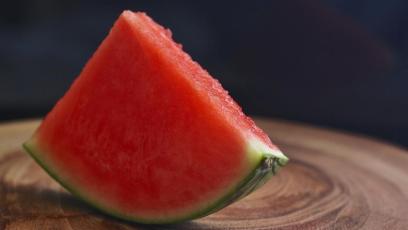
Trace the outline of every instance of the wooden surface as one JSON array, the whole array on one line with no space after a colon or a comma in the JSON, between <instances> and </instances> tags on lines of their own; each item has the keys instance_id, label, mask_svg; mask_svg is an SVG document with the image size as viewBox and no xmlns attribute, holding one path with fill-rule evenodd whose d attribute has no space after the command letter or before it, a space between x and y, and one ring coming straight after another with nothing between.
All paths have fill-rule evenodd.
<instances>
[{"instance_id":1,"label":"wooden surface","mask_svg":"<svg viewBox=\"0 0 408 230\"><path fill-rule=\"evenodd\" d=\"M176 225L160 226L148 226L133 224L114 219L99 213L76 199L66 192L36 165L34 161L23 152L20 147L21 143L29 137L37 125L37 121L4 124L0 125L0 229L408 229L408 152L393 146L355 136L337 133L306 126L297 125L289 123L258 120L258 124L268 132L271 137L291 159L289 165L282 170L263 187L248 197L219 212L205 218Z\"/></svg>"}]
</instances>

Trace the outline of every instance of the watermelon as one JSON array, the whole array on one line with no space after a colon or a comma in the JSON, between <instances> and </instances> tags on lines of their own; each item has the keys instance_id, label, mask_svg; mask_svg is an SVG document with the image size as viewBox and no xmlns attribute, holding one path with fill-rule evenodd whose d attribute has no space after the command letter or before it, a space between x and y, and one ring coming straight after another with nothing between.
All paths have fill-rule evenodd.
<instances>
[{"instance_id":1,"label":"watermelon","mask_svg":"<svg viewBox=\"0 0 408 230\"><path fill-rule=\"evenodd\" d=\"M66 93L48 114L30 140L24 143L25 149L46 171L71 193L102 211L123 219L144 223L172 223L204 216L216 211L245 196L261 185L282 166L289 161L276 146L272 144L267 135L247 117L220 84L186 54L179 45L172 40L170 31L157 24L145 14L124 11L115 23L110 32Z\"/></svg>"}]
</instances>

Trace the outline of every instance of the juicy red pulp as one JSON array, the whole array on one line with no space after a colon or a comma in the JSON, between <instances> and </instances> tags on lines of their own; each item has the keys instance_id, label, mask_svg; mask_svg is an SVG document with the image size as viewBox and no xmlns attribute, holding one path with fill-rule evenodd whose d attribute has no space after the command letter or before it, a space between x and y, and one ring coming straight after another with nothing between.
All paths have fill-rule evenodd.
<instances>
[{"instance_id":1,"label":"juicy red pulp","mask_svg":"<svg viewBox=\"0 0 408 230\"><path fill-rule=\"evenodd\" d=\"M95 198L95 202L104 202L110 205L113 210L119 210L138 215L166 215L193 210L229 189L248 173L245 138L241 129L252 127L254 133L269 141L248 119L243 120L239 107L228 97L219 84L195 63L185 60L190 58L182 52L153 21L142 14L124 13L116 23L109 35L93 56L68 92L49 114L37 132L38 147L46 153L45 160L52 163L63 179L74 188L82 188L79 192Z\"/></svg>"}]
</instances>

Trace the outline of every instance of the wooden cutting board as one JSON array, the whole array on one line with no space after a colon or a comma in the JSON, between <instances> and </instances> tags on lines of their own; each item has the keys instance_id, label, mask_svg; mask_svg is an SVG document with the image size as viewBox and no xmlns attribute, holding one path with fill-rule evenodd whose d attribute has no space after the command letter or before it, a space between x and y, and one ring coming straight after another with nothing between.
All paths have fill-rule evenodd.
<instances>
[{"instance_id":1,"label":"wooden cutting board","mask_svg":"<svg viewBox=\"0 0 408 230\"><path fill-rule=\"evenodd\" d=\"M129 223L112 218L98 212L76 199L66 192L45 173L21 148L21 143L30 136L40 122L33 121L0 124L0 229L183 229L397 229L408 229L408 152L398 147L354 135L334 132L298 124L268 120L256 120L260 125L291 159L289 165L282 170L263 187L248 197L208 217L176 225L158 226L148 226Z\"/></svg>"}]
</instances>

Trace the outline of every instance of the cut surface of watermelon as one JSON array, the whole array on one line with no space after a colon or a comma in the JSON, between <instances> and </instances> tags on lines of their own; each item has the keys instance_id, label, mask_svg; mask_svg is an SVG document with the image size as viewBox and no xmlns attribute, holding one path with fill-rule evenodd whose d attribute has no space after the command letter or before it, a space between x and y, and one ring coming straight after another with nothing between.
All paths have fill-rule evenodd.
<instances>
[{"instance_id":1,"label":"cut surface of watermelon","mask_svg":"<svg viewBox=\"0 0 408 230\"><path fill-rule=\"evenodd\" d=\"M187 55L172 39L170 31L157 24L145 14L124 11L116 22L110 32L69 89L49 113L31 139L24 144L25 148L40 165L69 191L101 210L124 219L145 223L171 223L207 215L246 195L265 182L277 169L285 164L288 160L259 128L245 115L220 84Z\"/></svg>"}]
</instances>

